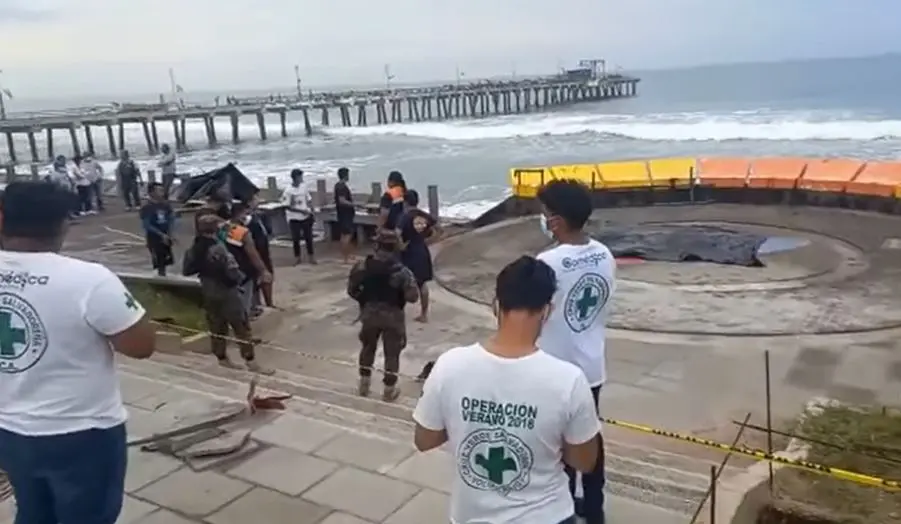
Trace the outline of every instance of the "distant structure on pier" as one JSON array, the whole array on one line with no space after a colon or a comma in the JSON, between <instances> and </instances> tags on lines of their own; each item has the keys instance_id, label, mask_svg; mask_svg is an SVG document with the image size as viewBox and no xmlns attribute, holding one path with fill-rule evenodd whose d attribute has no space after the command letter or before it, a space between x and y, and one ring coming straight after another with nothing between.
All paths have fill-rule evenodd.
<instances>
[{"instance_id":1,"label":"distant structure on pier","mask_svg":"<svg viewBox=\"0 0 901 524\"><path fill-rule=\"evenodd\" d=\"M635 96L639 79L618 74L607 74L603 60L584 60L577 69L562 71L556 75L506 81L483 81L457 82L427 87L328 92L248 98L226 97L221 105L219 96L214 105L189 105L182 103L130 104L113 103L107 106L22 114L11 113L0 121L0 133L5 135L11 163L21 162L13 137L17 134L26 134L31 162L36 163L55 157L54 136L55 131L68 132L74 155L79 155L86 151L97 155L93 128L105 128L109 155L115 158L120 150L127 149L125 125L142 126L147 153L159 153L158 123L169 122L172 127L176 146L181 152L187 148L186 127L189 120L204 122L208 147L214 147L220 142L214 123L217 118L229 118L231 126L230 142L237 144L242 140L239 131L239 118L244 115L255 115L261 140L267 140L266 114L278 114L281 137L288 137L287 116L289 112L301 112L306 135L312 135L316 113L322 126L331 126L333 116L337 116L336 124L345 127L472 118L535 112L572 104ZM41 156L37 141L40 132L46 135L45 154Z\"/></svg>"}]
</instances>

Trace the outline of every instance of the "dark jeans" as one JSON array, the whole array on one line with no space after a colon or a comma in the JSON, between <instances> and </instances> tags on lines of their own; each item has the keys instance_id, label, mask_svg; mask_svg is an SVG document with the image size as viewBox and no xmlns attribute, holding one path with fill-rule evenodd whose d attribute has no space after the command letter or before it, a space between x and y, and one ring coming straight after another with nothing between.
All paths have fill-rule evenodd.
<instances>
[{"instance_id":1,"label":"dark jeans","mask_svg":"<svg viewBox=\"0 0 901 524\"><path fill-rule=\"evenodd\" d=\"M92 210L92 190L91 186L78 185L76 188L77 193L79 202L79 211L83 212L87 212Z\"/></svg>"},{"instance_id":2,"label":"dark jeans","mask_svg":"<svg viewBox=\"0 0 901 524\"><path fill-rule=\"evenodd\" d=\"M92 198L96 200L97 208L98 211L104 211L103 196L103 180L99 180L96 182L92 183L90 187L91 191Z\"/></svg>"},{"instance_id":3,"label":"dark jeans","mask_svg":"<svg viewBox=\"0 0 901 524\"><path fill-rule=\"evenodd\" d=\"M162 174L162 183L164 194L164 199L168 200L170 195L171 189L173 185L176 176L174 173Z\"/></svg>"},{"instance_id":4,"label":"dark jeans","mask_svg":"<svg viewBox=\"0 0 901 524\"><path fill-rule=\"evenodd\" d=\"M30 437L0 430L0 468L6 472L13 488L17 507L15 524L115 524L121 512L127 463L126 440L126 428L123 424L109 429L94 429L59 435Z\"/></svg>"},{"instance_id":5,"label":"dark jeans","mask_svg":"<svg viewBox=\"0 0 901 524\"><path fill-rule=\"evenodd\" d=\"M122 191L126 207L130 208L139 207L141 204L139 190L139 184L137 180L121 180L121 191Z\"/></svg>"},{"instance_id":6,"label":"dark jeans","mask_svg":"<svg viewBox=\"0 0 901 524\"><path fill-rule=\"evenodd\" d=\"M292 242L293 252L295 257L299 257L301 253L300 248L300 241L302 237L305 244L307 254L311 256L314 254L313 239L313 216L303 220L289 220L289 226Z\"/></svg>"},{"instance_id":7,"label":"dark jeans","mask_svg":"<svg viewBox=\"0 0 901 524\"><path fill-rule=\"evenodd\" d=\"M595 471L582 475L581 480L583 491L583 501L576 501L578 513L585 518L586 524L605 524L604 503L605 468L603 448L600 455ZM566 465L565 470L569 478L569 484L570 492L575 496L576 488L576 471ZM597 408L597 405L601 386L590 388Z\"/></svg>"}]
</instances>

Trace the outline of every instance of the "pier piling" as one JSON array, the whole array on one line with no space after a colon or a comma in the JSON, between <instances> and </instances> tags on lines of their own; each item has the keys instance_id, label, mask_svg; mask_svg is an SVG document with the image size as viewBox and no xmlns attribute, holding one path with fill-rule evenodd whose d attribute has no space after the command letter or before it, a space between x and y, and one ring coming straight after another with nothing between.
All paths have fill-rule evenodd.
<instances>
[{"instance_id":1,"label":"pier piling","mask_svg":"<svg viewBox=\"0 0 901 524\"><path fill-rule=\"evenodd\" d=\"M127 148L125 126L140 125L147 152L155 155L160 149L157 122L171 122L176 151L187 150L187 122L203 121L208 147L219 145L214 121L218 117L229 117L232 143L240 144L240 119L242 115L255 116L260 140L269 140L266 118L267 113L278 113L279 136L288 137L288 112L301 111L306 137L314 134L310 111L319 111L317 123L324 127L331 126L331 110L337 110L338 120L333 124L344 127L395 124L529 113L582 102L594 102L636 95L639 79L585 68L549 76L510 81L479 81L412 88L396 88L284 95L249 98L230 97L226 104L182 106L164 103L138 104L115 104L110 106L39 113L8 114L6 119L0 121L0 132L5 134L10 161L21 161L15 147L17 133L27 135L32 162L41 160L35 134L42 131L46 132L46 157L55 157L54 129L68 129L73 151L77 154L81 149L77 129L84 128L87 151L95 152L91 130L93 126L106 126L110 154L115 159L120 151ZM112 131L117 124L119 129L117 138Z\"/></svg>"}]
</instances>

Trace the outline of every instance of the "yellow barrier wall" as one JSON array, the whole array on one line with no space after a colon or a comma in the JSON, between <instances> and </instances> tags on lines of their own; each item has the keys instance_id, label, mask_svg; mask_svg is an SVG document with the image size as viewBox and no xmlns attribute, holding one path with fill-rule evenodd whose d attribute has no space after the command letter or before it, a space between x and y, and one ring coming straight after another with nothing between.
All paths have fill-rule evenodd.
<instances>
[{"instance_id":1,"label":"yellow barrier wall","mask_svg":"<svg viewBox=\"0 0 901 524\"><path fill-rule=\"evenodd\" d=\"M630 162L618 162L597 164L597 167L599 171L605 188L615 189L617 188L646 187L650 187L650 180L647 163L644 161L632 161Z\"/></svg>"},{"instance_id":2,"label":"yellow barrier wall","mask_svg":"<svg viewBox=\"0 0 901 524\"><path fill-rule=\"evenodd\" d=\"M533 199L542 185L554 179L575 179L594 189L620 189L670 186L673 179L680 186L688 184L691 168L695 169L696 183L716 187L749 187L779 189L801 188L806 190L901 198L901 162L867 162L851 159L762 158L757 159L714 157L699 161L693 158L670 158L610 163L565 165L510 170L510 183L515 196Z\"/></svg>"},{"instance_id":3,"label":"yellow barrier wall","mask_svg":"<svg viewBox=\"0 0 901 524\"><path fill-rule=\"evenodd\" d=\"M692 174L696 169L697 164L695 158L671 158L669 159L654 159L647 162L651 185L656 186L669 186L674 183L681 186L688 185Z\"/></svg>"},{"instance_id":4,"label":"yellow barrier wall","mask_svg":"<svg viewBox=\"0 0 901 524\"><path fill-rule=\"evenodd\" d=\"M602 181L597 166L593 164L583 164L579 165L571 165L555 166L548 168L554 178L565 179L574 179L582 182L592 189L597 189L602 187Z\"/></svg>"}]
</instances>

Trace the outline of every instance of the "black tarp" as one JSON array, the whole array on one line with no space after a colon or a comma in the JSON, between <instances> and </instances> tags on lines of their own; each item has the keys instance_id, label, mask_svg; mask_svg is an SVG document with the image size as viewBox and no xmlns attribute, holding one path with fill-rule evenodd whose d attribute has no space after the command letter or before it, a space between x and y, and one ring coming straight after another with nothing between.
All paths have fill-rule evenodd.
<instances>
[{"instance_id":1,"label":"black tarp","mask_svg":"<svg viewBox=\"0 0 901 524\"><path fill-rule=\"evenodd\" d=\"M193 199L202 199L214 192L223 191L230 194L232 199L248 202L258 190L257 186L250 180L231 162L222 167L197 176L192 176L187 182L179 187L178 200L183 203Z\"/></svg>"},{"instance_id":2,"label":"black tarp","mask_svg":"<svg viewBox=\"0 0 901 524\"><path fill-rule=\"evenodd\" d=\"M758 256L759 247L766 241L767 237L746 232L733 230L717 226L695 225L645 225L626 227L603 227L593 233L592 237L608 246L615 257L635 257L647 260L672 262L701 261L723 264L758 267L763 265Z\"/></svg>"}]
</instances>

